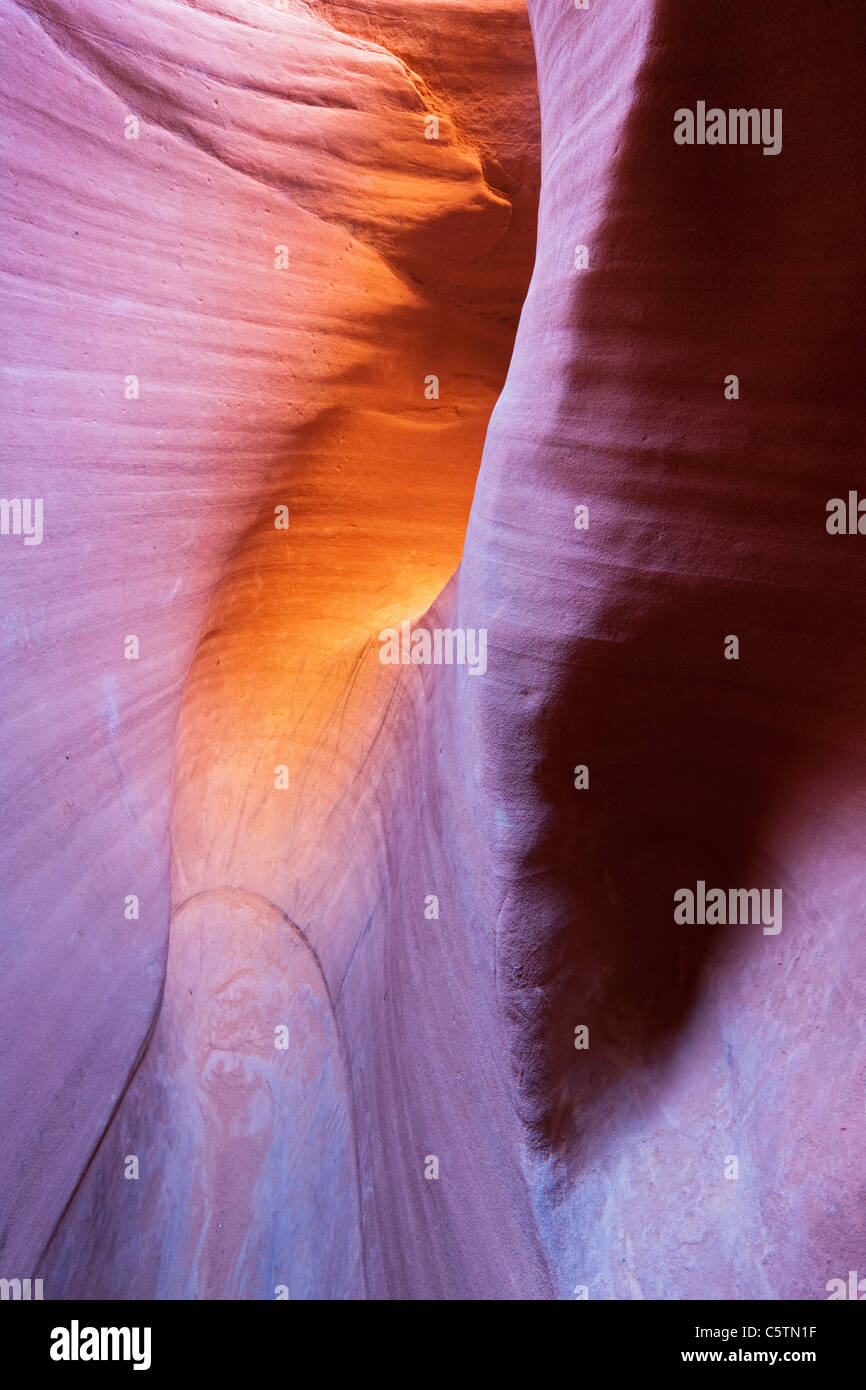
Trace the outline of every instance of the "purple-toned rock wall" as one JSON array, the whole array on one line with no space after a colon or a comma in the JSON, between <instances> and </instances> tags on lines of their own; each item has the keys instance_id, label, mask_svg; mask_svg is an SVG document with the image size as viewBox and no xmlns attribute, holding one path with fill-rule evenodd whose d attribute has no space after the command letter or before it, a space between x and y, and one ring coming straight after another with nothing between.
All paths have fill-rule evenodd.
<instances>
[{"instance_id":1,"label":"purple-toned rock wall","mask_svg":"<svg viewBox=\"0 0 866 1390\"><path fill-rule=\"evenodd\" d=\"M588 0L397 0L385 4L158 0L1 0L4 177L2 275L3 892L0 1273L39 1275L50 1299L826 1299L828 1281L864 1264L863 840L866 823L866 598L857 506L863 295L857 84L864 25L857 6ZM41 498L42 538L24 535Z\"/></svg>"}]
</instances>

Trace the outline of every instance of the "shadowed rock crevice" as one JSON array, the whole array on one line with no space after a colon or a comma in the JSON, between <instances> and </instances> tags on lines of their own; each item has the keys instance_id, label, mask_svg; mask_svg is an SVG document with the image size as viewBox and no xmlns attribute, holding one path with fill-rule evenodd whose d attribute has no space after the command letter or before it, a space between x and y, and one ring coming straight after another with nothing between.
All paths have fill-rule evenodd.
<instances>
[{"instance_id":1,"label":"shadowed rock crevice","mask_svg":"<svg viewBox=\"0 0 866 1390\"><path fill-rule=\"evenodd\" d=\"M40 1267L50 1297L343 1298L824 1298L827 1279L857 1265L863 1245L862 898L864 622L860 538L826 534L825 502L855 486L855 337L863 314L852 230L862 224L853 173L858 9L845 3L833 23L807 3L703 10L680 0L530 4L544 133L540 144L528 20L518 3L341 5L328 0L284 13L153 1L98 24L125 44L122 88L95 82L12 8L0 9L16 65L57 83L59 113L30 132L40 157L17 167L13 201L30 311L17 339L43 373L13 390L13 458L25 459L38 420L48 457L98 458L101 507L58 490L70 522L47 583L55 597L86 573L90 622L65 645L49 605L39 640L17 651L22 689L46 692L46 661L75 680L76 707L43 692L44 712L21 721L38 767L60 769L49 809L24 787L21 824L54 846L61 806L76 832L21 891L12 988L27 999L44 990L69 1058L52 1115L23 1092L52 1076L40 1039L23 1029L8 1057L18 1152L4 1174L16 1260L51 1244ZM784 109L784 151L675 145L673 111L697 101ZM43 159L78 245L63 243L67 284L89 304L87 351L25 278L58 254L53 232L26 219L44 197ZM675 923L674 891L706 885L783 891L783 930ZM380 663L380 632L402 625L487 631L487 668ZM147 138L123 143L126 98L150 102ZM81 217L76 180L117 190ZM165 982L157 1026L120 1104L118 1100ZM119 635L139 630L145 661L123 668ZM128 839L129 806L143 806L148 852ZM444 116L439 142L424 137L426 100ZM114 399L129 371L143 383L136 405ZM166 961L169 782L172 923ZM120 926L120 906L135 891L142 915ZM19 557L11 571L22 593L35 571ZM219 158L166 131L192 130Z\"/></svg>"}]
</instances>

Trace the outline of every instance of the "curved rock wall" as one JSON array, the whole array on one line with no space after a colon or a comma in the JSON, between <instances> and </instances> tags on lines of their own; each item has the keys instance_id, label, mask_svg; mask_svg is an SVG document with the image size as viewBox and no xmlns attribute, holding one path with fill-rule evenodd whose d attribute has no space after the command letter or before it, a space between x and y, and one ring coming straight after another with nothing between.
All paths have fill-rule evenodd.
<instances>
[{"instance_id":1,"label":"curved rock wall","mask_svg":"<svg viewBox=\"0 0 866 1390\"><path fill-rule=\"evenodd\" d=\"M864 656L859 537L827 534L825 502L856 487L857 327L856 8L777 5L694 9L680 0L573 6L500 0L301 5L39 0L0 8L9 96L5 495L45 498L42 546L3 536L9 728L3 1105L15 1137L1 1174L3 1264L38 1271L51 1298L817 1298L862 1252L863 1091L860 921ZM783 149L676 144L674 112L697 104L783 109ZM676 922L673 894L697 886L781 890L782 928ZM487 634L483 664L382 664L382 632L411 627Z\"/></svg>"}]
</instances>

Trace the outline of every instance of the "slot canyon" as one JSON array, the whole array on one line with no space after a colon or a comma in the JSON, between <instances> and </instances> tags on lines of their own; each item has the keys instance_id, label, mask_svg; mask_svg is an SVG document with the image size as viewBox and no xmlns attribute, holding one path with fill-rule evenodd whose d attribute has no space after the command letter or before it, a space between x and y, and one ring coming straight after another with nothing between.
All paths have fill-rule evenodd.
<instances>
[{"instance_id":1,"label":"slot canyon","mask_svg":"<svg viewBox=\"0 0 866 1390\"><path fill-rule=\"evenodd\" d=\"M828 1280L866 1266L863 900L866 817L866 538L826 525L828 504L859 488L864 298L858 83L865 19L854 3L518 0L0 0L3 83L3 499L41 499L41 540L3 523L3 662L0 1274L33 1273L50 1299L318 1300L825 1299ZM779 146L677 142L674 113L698 105L783 111ZM728 917L705 906L718 885ZM385 661L383 633L403 634Z\"/></svg>"}]
</instances>

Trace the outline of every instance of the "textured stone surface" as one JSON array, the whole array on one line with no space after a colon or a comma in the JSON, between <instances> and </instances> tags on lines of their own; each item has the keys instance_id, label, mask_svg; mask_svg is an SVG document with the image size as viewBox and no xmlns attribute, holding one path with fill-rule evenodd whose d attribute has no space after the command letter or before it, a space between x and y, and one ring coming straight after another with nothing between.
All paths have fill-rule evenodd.
<instances>
[{"instance_id":1,"label":"textured stone surface","mask_svg":"<svg viewBox=\"0 0 866 1390\"><path fill-rule=\"evenodd\" d=\"M593 9L578 32L557 5L534 7L544 134L539 253L507 383L492 420L460 574L458 621L491 625L490 679L471 685L459 708L458 743L476 749L478 838L489 847L478 883L496 882L498 981L514 1059L518 1104L539 1145L534 1187L541 1231L560 1294L581 1283L596 1297L825 1297L825 1280L861 1263L863 1126L861 837L863 820L863 558L856 539L825 534L825 502L855 477L858 291L853 53L862 20L847 6L832 27L809 5L699 9L679 4ZM785 151L768 159L756 148L680 148L672 140L673 110L697 101L784 108ZM784 930L774 938L753 927L674 927L672 892L699 879L728 886L773 885L784 889ZM568 273L574 243L590 246L589 271ZM590 1026L590 1052L574 1052L569 1038L578 1023ZM590 506L589 531L568 530L574 503ZM569 769L590 765L590 791L574 792ZM740 634L740 662L723 660L725 635ZM724 400L726 374L739 374L741 399ZM725 1156L739 1156L740 1180L723 1181Z\"/></svg>"},{"instance_id":2,"label":"textured stone surface","mask_svg":"<svg viewBox=\"0 0 866 1390\"><path fill-rule=\"evenodd\" d=\"M353 880L382 876L378 857L365 868L357 816L381 817L384 775L360 776L381 717L383 668L359 672L362 654L384 621L423 611L456 569L489 412L503 379L532 262L539 148L534 56L526 13L515 3L457 16L449 58L427 5L409 4L369 37L363 12L354 27L298 6L172 4L3 7L9 157L5 493L45 496L45 540L39 549L4 540L7 659L13 670L18 756L7 770L4 1105L16 1143L3 1150L4 1261L31 1266L49 1238L122 1094L162 1002L150 1052L97 1154L47 1261L49 1290L267 1295L287 1280L296 1294L358 1292L351 1255L353 1219L337 1218L343 1201L357 1206L356 1138L341 1090L316 1142L334 1144L331 1176L308 1154L294 1177L319 1192L306 1204L346 1252L344 1285L326 1273L328 1235L303 1234L303 1255L274 1176L288 1161L252 1144L227 1196L215 1167L220 1120L199 1155L203 1200L248 1211L253 1249L230 1273L181 1195L195 1164L199 1085L192 1078L211 1029L234 1036L236 975L252 1001L278 970L255 943L239 902L271 922L291 915L321 955L317 1008L334 995L364 925L364 892L354 897ZM216 1113L253 1128L261 1019L251 1002L234 1063L207 1070ZM286 946L284 1008L266 1037L284 1081L274 1080L275 1108L301 1124L280 1086L297 1085L304 1049L273 1050L273 1028L309 987L310 960ZM223 941L205 985L173 936L166 965L170 900L176 923L195 901ZM467 34L502 35L508 86L468 74ZM281 1238L269 1242L260 1211L277 1204ZM141 1186L121 1181L124 1157L141 1157ZM275 763L291 767L290 793L273 788ZM326 882L345 880L349 901L331 905ZM188 1036L178 1040L171 1011L190 1010ZM438 65L423 77L409 63L435 50ZM273 529L274 506L290 507L290 532ZM174 775L173 890L167 834ZM124 897L140 898L139 921L124 921ZM138 663L123 660L127 634L142 644ZM140 399L125 400L125 378L139 377ZM140 119L139 139L125 137L130 114ZM439 377L439 399L427 399L425 381ZM439 121L437 140L425 139L426 117Z\"/></svg>"},{"instance_id":3,"label":"textured stone surface","mask_svg":"<svg viewBox=\"0 0 866 1390\"><path fill-rule=\"evenodd\" d=\"M261 5L3 4L10 190L3 285L10 336L3 494L46 497L45 543L27 550L3 537L5 659L13 674L6 770L4 1028L3 1264L39 1269L49 1296L292 1298L571 1298L826 1297L825 1282L863 1264L862 892L864 629L862 538L827 536L824 503L856 486L857 335L863 316L853 105L862 22L855 6L772 5L531 3L543 129L537 260L511 355L532 254L539 145L528 21L519 4ZM673 110L697 102L784 109L784 151L674 145ZM419 622L489 630L488 672L379 663L379 629ZM696 883L782 888L784 928L676 926L673 891ZM123 921L125 894L141 895L141 920ZM141 660L122 660L127 633L141 636ZM740 661L723 659L726 635L739 634ZM139 141L123 138L128 113L141 116ZM574 765L590 767L589 790L574 789ZM123 399L127 374L140 377L140 400ZM440 116L440 141L423 138L428 114Z\"/></svg>"}]
</instances>

